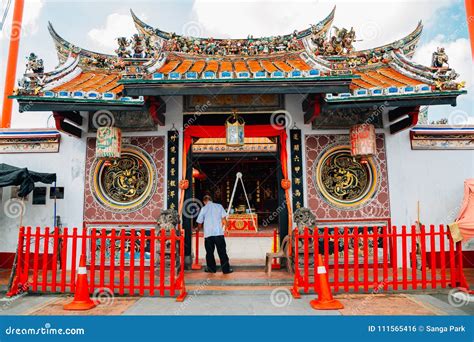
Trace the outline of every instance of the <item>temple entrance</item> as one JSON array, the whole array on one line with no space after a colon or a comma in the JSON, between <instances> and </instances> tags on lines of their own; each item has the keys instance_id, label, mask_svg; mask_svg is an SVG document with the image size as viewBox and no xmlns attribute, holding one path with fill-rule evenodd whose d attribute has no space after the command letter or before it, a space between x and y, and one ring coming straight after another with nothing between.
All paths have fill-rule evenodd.
<instances>
[{"instance_id":1,"label":"temple entrance","mask_svg":"<svg viewBox=\"0 0 474 342\"><path fill-rule=\"evenodd\" d=\"M236 173L241 172L246 194L239 181L237 184L233 202L230 208L230 214L231 224L229 228L231 233L254 234L266 235L278 226L278 215L276 215L278 206L277 163L275 156L240 156L220 157L212 156L202 157L193 164L197 176L194 186L196 198L201 198L207 194L211 195L214 201L220 203L228 210L236 178ZM249 209L245 195L247 195L251 207Z\"/></svg>"},{"instance_id":2,"label":"temple entrance","mask_svg":"<svg viewBox=\"0 0 474 342\"><path fill-rule=\"evenodd\" d=\"M266 253L272 250L275 232L280 233L281 227L280 222L286 222L285 198L284 193L279 185L282 177L281 165L278 150L278 137L254 137L245 138L245 145L241 147L230 147L225 145L225 138L198 138L192 143L189 169L192 173L192 180L191 194L198 204L205 194L211 195L215 202L222 204L229 213L229 221L228 236L226 237L228 253L233 264L241 264L264 265ZM238 181L235 185L238 172L242 174L242 182ZM191 226L196 227L195 216L191 218ZM232 201L232 194L235 186L235 193ZM204 257L204 248L200 256Z\"/></svg>"}]
</instances>

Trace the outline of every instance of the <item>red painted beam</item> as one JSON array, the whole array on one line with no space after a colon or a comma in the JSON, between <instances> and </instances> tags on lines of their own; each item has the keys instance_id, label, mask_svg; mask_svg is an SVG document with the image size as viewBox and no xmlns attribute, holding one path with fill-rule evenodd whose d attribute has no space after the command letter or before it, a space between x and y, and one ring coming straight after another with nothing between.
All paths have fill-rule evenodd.
<instances>
[{"instance_id":1,"label":"red painted beam","mask_svg":"<svg viewBox=\"0 0 474 342\"><path fill-rule=\"evenodd\" d=\"M466 10L466 14L469 31L470 40L471 46L472 57L474 60L474 0L465 0Z\"/></svg>"},{"instance_id":2,"label":"red painted beam","mask_svg":"<svg viewBox=\"0 0 474 342\"><path fill-rule=\"evenodd\" d=\"M308 124L313 122L321 113L321 102L322 98L320 94L314 94L312 99L310 100L309 104L309 108L305 115L304 120L305 124Z\"/></svg>"},{"instance_id":3,"label":"red painted beam","mask_svg":"<svg viewBox=\"0 0 474 342\"><path fill-rule=\"evenodd\" d=\"M12 27L10 37L9 49L5 82L1 126L3 128L10 128L11 124L12 109L13 105L13 100L7 97L13 94L16 77L17 63L19 50L24 4L24 0L16 0L13 13Z\"/></svg>"}]
</instances>

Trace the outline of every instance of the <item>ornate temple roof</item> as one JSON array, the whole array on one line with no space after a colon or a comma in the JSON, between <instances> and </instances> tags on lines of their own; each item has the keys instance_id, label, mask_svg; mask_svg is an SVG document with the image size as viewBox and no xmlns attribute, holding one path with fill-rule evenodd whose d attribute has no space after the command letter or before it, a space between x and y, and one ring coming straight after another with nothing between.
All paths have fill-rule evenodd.
<instances>
[{"instance_id":1,"label":"ornate temple roof","mask_svg":"<svg viewBox=\"0 0 474 342\"><path fill-rule=\"evenodd\" d=\"M325 93L326 102L369 101L375 98L385 97L392 98L436 95L442 93L461 95L464 84L456 81L457 74L443 63L445 52L439 52L441 65L428 67L416 64L411 59L423 29L421 21L411 33L394 42L370 49L356 50L353 45L356 40L355 29L336 28L332 24L335 14L335 8L324 19L308 28L279 36L255 38L251 36L243 39L220 39L182 36L155 28L143 22L132 11L131 15L138 32L130 40L124 37L118 38L118 47L115 55L99 53L78 47L61 37L49 23L49 31L55 44L60 64L56 70L45 74L41 62L34 54L30 55L27 72L20 83L14 97L53 101L57 100L79 102L140 105L145 102L144 96L193 94L203 88L214 89L220 93L258 92L270 88L275 92L284 93Z\"/></svg>"}]
</instances>

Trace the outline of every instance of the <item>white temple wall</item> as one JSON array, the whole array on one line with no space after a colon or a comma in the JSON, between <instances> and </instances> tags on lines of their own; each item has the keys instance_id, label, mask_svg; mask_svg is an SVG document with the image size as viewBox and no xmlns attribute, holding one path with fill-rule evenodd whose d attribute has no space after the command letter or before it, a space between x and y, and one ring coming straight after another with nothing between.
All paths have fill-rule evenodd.
<instances>
[{"instance_id":1,"label":"white temple wall","mask_svg":"<svg viewBox=\"0 0 474 342\"><path fill-rule=\"evenodd\" d=\"M474 177L474 151L470 150L412 150L410 144L409 129L394 135L387 134L386 138L392 218L392 224L398 225L407 224L413 224L417 219L417 201L420 201L420 221L425 224L446 224L455 220L459 212L464 193L464 180Z\"/></svg>"},{"instance_id":2,"label":"white temple wall","mask_svg":"<svg viewBox=\"0 0 474 342\"><path fill-rule=\"evenodd\" d=\"M64 187L64 199L57 199L57 215L61 217L63 227L82 227L84 190L85 139L79 139L65 134L61 134L59 153L40 153L6 154L0 154L0 162L20 167L26 167L32 171L50 173L57 173L57 187ZM5 187L1 197L2 209L0 213L0 252L15 252L18 236L17 232L20 222L20 215L16 214L15 203L10 200L13 187ZM47 188L45 205L32 205L33 192L29 194L27 199L24 203L24 213L22 224L26 226L54 227L54 200L49 198L51 185L37 183L36 186L43 186Z\"/></svg>"}]
</instances>

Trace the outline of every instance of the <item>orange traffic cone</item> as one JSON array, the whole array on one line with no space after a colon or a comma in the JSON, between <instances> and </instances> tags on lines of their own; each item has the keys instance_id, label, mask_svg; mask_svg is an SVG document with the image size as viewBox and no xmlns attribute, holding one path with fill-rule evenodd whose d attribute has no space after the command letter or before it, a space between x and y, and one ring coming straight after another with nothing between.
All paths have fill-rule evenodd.
<instances>
[{"instance_id":1,"label":"orange traffic cone","mask_svg":"<svg viewBox=\"0 0 474 342\"><path fill-rule=\"evenodd\" d=\"M76 292L75 290L74 300L70 303L63 306L63 310L89 310L94 308L97 304L89 298L89 288L88 284L87 275L86 260L85 255L81 255L81 257L77 275L76 286Z\"/></svg>"},{"instance_id":2,"label":"orange traffic cone","mask_svg":"<svg viewBox=\"0 0 474 342\"><path fill-rule=\"evenodd\" d=\"M317 274L318 272L317 278L319 283L318 298L311 301L310 304L313 309L318 310L336 310L344 308L343 304L333 298L330 291L326 268L323 263L321 255L318 255L318 261Z\"/></svg>"}]
</instances>

